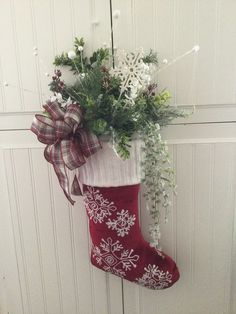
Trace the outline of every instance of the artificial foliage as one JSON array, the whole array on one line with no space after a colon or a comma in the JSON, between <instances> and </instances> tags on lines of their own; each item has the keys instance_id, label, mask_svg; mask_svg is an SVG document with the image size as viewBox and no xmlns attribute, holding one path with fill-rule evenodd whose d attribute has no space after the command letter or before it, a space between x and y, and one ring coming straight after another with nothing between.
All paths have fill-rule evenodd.
<instances>
[{"instance_id":1,"label":"artificial foliage","mask_svg":"<svg viewBox=\"0 0 236 314\"><path fill-rule=\"evenodd\" d=\"M160 134L161 129L175 118L186 115L176 107L169 105L170 95L167 90L159 90L157 83L152 81L152 75L158 67L157 56L151 49L146 55L142 50L128 53L122 51L115 56L115 64L114 68L109 49L101 48L96 51L88 58L84 53L85 43L83 39L75 38L73 50L55 57L54 63L56 69L49 88L54 94L53 98L60 102L63 111L70 103L79 104L83 114L83 127L99 137L108 137L115 151L121 158L126 159L130 157L129 149L133 138L140 137L144 143L142 168L143 180L145 187L145 195L153 223L150 228L154 246L159 247L160 230L159 229L161 208L167 209L170 204L170 190L174 188L174 177L172 167L170 166L167 147ZM66 68L72 71L74 75L74 84L68 85L62 78L62 68Z\"/></svg>"}]
</instances>

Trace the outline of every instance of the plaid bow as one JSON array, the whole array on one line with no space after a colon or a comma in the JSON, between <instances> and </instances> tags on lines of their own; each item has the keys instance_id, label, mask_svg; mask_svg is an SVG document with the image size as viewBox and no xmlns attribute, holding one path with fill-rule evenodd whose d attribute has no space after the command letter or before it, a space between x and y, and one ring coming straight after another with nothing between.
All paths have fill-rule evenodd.
<instances>
[{"instance_id":1,"label":"plaid bow","mask_svg":"<svg viewBox=\"0 0 236 314\"><path fill-rule=\"evenodd\" d=\"M69 180L67 175L66 168L73 170L83 165L86 161L85 157L87 158L98 151L102 147L97 137L93 134L84 129L81 125L82 117L82 112L79 104L74 104L68 105L65 110L57 101L53 102L49 102L43 107L48 115L42 115L36 114L31 127L31 131L35 133L39 141L47 145L44 151L44 156L48 162L52 163L60 184L67 198L71 202L72 206L75 202L71 198L69 188ZM82 195L78 180L75 174L72 185L71 194L76 195Z\"/></svg>"}]
</instances>

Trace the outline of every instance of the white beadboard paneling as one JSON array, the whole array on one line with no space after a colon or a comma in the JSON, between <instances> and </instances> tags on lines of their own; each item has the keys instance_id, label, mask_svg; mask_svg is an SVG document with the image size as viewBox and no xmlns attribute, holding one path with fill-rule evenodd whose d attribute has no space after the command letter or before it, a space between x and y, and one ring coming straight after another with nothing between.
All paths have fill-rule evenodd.
<instances>
[{"instance_id":1,"label":"white beadboard paneling","mask_svg":"<svg viewBox=\"0 0 236 314\"><path fill-rule=\"evenodd\" d=\"M231 280L231 294L230 313L235 313L236 311L236 301L235 297L236 293L236 248L236 227L235 229L236 223L236 215L234 212L234 228L232 236L233 242L233 249L231 263L231 275L232 273ZM236 209L236 206L235 207Z\"/></svg>"},{"instance_id":2,"label":"white beadboard paneling","mask_svg":"<svg viewBox=\"0 0 236 314\"><path fill-rule=\"evenodd\" d=\"M143 46L146 50L153 48L157 50L161 61L164 57L170 60L191 49L194 44L199 43L201 48L198 54L188 56L159 74L159 89L168 88L173 95L173 103L184 104L196 103L201 105L218 104L234 104L236 97L235 83L236 75L236 44L235 40L236 24L234 17L235 1L229 0L225 3L220 0L201 1L171 0L162 1L158 0L139 1L135 0L122 1L112 0L113 10L121 9L121 16L114 20L114 42L116 47L120 48L133 49ZM53 73L52 61L55 54L64 51L71 49L71 43L75 35L84 36L88 43L85 51L89 52L105 43L110 43L109 1L102 0L96 1L92 0L85 2L81 0L40 1L30 0L20 1L12 0L1 2L1 20L2 26L0 32L1 41L0 72L1 85L0 104L0 111L27 111L40 109L44 99L49 96L48 85L50 78L45 77L45 72ZM33 57L33 46L37 46L39 50L39 57ZM3 87L3 81L7 81L16 87Z\"/></svg>"},{"instance_id":3,"label":"white beadboard paneling","mask_svg":"<svg viewBox=\"0 0 236 314\"><path fill-rule=\"evenodd\" d=\"M231 0L224 2L220 0L199 1L173 0L169 0L163 1L159 0L143 0L139 1L135 0L124 1L113 0L113 9L121 9L121 15L119 19L115 20L114 31L115 46L119 48L125 48L129 50L143 46L145 50L153 48L158 51L160 62L165 58L171 60L190 50L195 44L199 44L201 48L197 54L189 55L174 65L159 73L159 89L168 88L173 96L173 102L179 104L189 104L194 103L203 105L210 104L235 103L236 95L235 83L236 73L236 44L235 40L236 26L236 22L234 18L234 14L236 7L235 1ZM222 82L227 82L227 84L222 84Z\"/></svg>"},{"instance_id":4,"label":"white beadboard paneling","mask_svg":"<svg viewBox=\"0 0 236 314\"><path fill-rule=\"evenodd\" d=\"M53 73L54 67L52 63L55 55L61 53L62 51L67 52L73 48L73 41L75 36L84 37L86 43L85 53L91 54L92 50L102 46L104 42L109 44L110 40L110 31L109 2L104 0L94 1L56 0L44 1L26 0L20 1L12 0L10 1L2 1L0 13L1 26L0 31L1 44L0 57L0 111L3 112L40 110L44 101L50 95L48 84ZM38 56L33 56L33 47L38 47ZM4 81L9 83L8 87L3 86ZM46 77L44 73L49 73L51 77ZM97 20L98 26L92 23Z\"/></svg>"},{"instance_id":5,"label":"white beadboard paneling","mask_svg":"<svg viewBox=\"0 0 236 314\"><path fill-rule=\"evenodd\" d=\"M4 187L9 189L15 198L9 196L12 214L12 225L1 229L10 245L12 239L7 237L10 232L14 233L15 241L16 257L10 256L10 251L3 262L18 268L18 274L9 274L10 269L4 267L3 272L9 287L6 291L8 302L11 303L11 295L15 295L15 301L11 306L7 304L8 308L12 308L12 313L16 312L21 302L18 298L22 295L22 305L25 313L70 313L93 314L104 313L119 314L123 312L121 279L113 277L93 267L89 262L90 250L86 211L81 198L77 198L77 204L72 208L65 199L50 165L44 161L42 148L24 148L20 149L13 149L4 151L5 163L1 162L1 172L6 168L8 181ZM6 203L4 215L8 214L9 207ZM16 283L19 279L20 285L18 289ZM13 293L8 295L8 291Z\"/></svg>"},{"instance_id":6,"label":"white beadboard paneling","mask_svg":"<svg viewBox=\"0 0 236 314\"><path fill-rule=\"evenodd\" d=\"M7 182L3 152L4 151L0 150L0 160L1 186L0 193L1 205L1 209L0 213L1 217L0 222L0 227L1 233L5 235L0 237L0 247L2 252L4 252L4 258L0 258L1 276L1 285L0 283L1 296L0 309L3 314L10 313L14 313L15 309L17 309L19 314L25 313L25 308L23 300L23 294L21 282L19 279L19 269L17 261L17 254L16 249L17 243L17 239L12 223L12 209L10 206L10 196L11 191L8 189ZM3 210L3 208L7 209L9 210Z\"/></svg>"},{"instance_id":7,"label":"white beadboard paneling","mask_svg":"<svg viewBox=\"0 0 236 314\"><path fill-rule=\"evenodd\" d=\"M175 57L182 55L187 51L191 50L191 49L196 43L196 37L198 22L197 24L198 8L195 1L177 0L175 6L176 4L176 9L174 25L174 36L175 40L174 47L174 51ZM197 68L196 64L198 55L190 54L192 55L187 56L178 62L176 64L175 89L174 93L175 99L175 103L179 104L183 103L190 104L196 102L195 97L195 79ZM161 75L160 78L161 81Z\"/></svg>"},{"instance_id":8,"label":"white beadboard paneling","mask_svg":"<svg viewBox=\"0 0 236 314\"><path fill-rule=\"evenodd\" d=\"M22 280L25 285L25 299L27 306L28 313L45 313L45 301L42 294L42 278L40 270L40 253L37 238L38 238L36 226L35 213L36 208L35 206L33 194L31 177L29 163L28 149L23 149L16 152L14 151L9 151L10 169L11 173L8 173L9 185L9 189L13 191L14 199L15 203L13 208L15 217L15 222L16 232L18 233L19 241L19 246L17 246L18 253L22 260L21 271Z\"/></svg>"},{"instance_id":9,"label":"white beadboard paneling","mask_svg":"<svg viewBox=\"0 0 236 314\"><path fill-rule=\"evenodd\" d=\"M200 104L204 104L206 100L210 103L212 103L216 100L215 95L215 90L212 85L214 73L219 69L214 69L215 63L214 56L218 33L217 22L217 18L219 13L218 6L218 2L214 0L210 1L199 1L199 44L201 48L198 55L198 76L196 79L196 83L198 87L197 91L198 103Z\"/></svg>"},{"instance_id":10,"label":"white beadboard paneling","mask_svg":"<svg viewBox=\"0 0 236 314\"><path fill-rule=\"evenodd\" d=\"M214 206L212 218L213 223L211 251L212 249L212 259L210 279L212 288L214 288L215 292L216 301L214 301L215 311L229 311L230 286L231 274L230 264L232 256L232 235L234 224L233 218L234 213L235 179L235 146L229 145L223 143L221 144L215 144L215 170L213 178L214 179L213 183L214 191L213 198L214 196Z\"/></svg>"},{"instance_id":11,"label":"white beadboard paneling","mask_svg":"<svg viewBox=\"0 0 236 314\"><path fill-rule=\"evenodd\" d=\"M176 41L175 30L176 8L176 4L173 0L161 1L157 1L153 0L154 10L153 12L154 16L154 32L155 36L153 45L158 54L159 61L161 67L163 59L173 60L175 56L175 47ZM157 77L159 84L159 89L168 88L173 94L175 89L176 73L176 67L170 67L160 73ZM174 97L172 101L174 103ZM165 23L162 22L164 19Z\"/></svg>"},{"instance_id":12,"label":"white beadboard paneling","mask_svg":"<svg viewBox=\"0 0 236 314\"><path fill-rule=\"evenodd\" d=\"M48 167L43 161L42 149L29 150L31 161L31 170L34 181L33 185L35 202L37 212L36 221L39 235L38 239L40 251L40 270L42 274L43 284L42 292L46 300L46 304L48 312L51 313L55 312L62 313L62 306L60 298L60 287L58 281L56 247L57 243L55 241L55 232L52 212L54 210L50 192L50 185ZM42 177L47 178L47 182L42 182Z\"/></svg>"},{"instance_id":13,"label":"white beadboard paneling","mask_svg":"<svg viewBox=\"0 0 236 314\"><path fill-rule=\"evenodd\" d=\"M121 1L113 0L112 2L113 12L118 9L121 13L120 17L118 19L114 19L113 22L114 44L117 49L121 49L134 50L136 47L136 41L135 26L135 17L133 13L133 8L135 0Z\"/></svg>"},{"instance_id":14,"label":"white beadboard paneling","mask_svg":"<svg viewBox=\"0 0 236 314\"><path fill-rule=\"evenodd\" d=\"M35 92L22 91L23 97L23 107L25 111L29 108L35 109L39 107L34 104L40 102L40 92L41 92L37 58L33 54L33 48L36 44L35 42L36 40L35 27L33 6L31 1L25 0L21 1L20 6L18 1L11 0L12 5L11 6L12 14L14 14L14 23L15 37L14 39L16 47L16 56L19 64L18 69L18 75L21 86L22 89L31 90ZM11 111L11 105L9 104L7 110ZM11 79L9 79L9 84L11 84ZM9 86L9 89L12 90L12 87Z\"/></svg>"},{"instance_id":15,"label":"white beadboard paneling","mask_svg":"<svg viewBox=\"0 0 236 314\"><path fill-rule=\"evenodd\" d=\"M163 250L176 259L181 273L181 279L173 288L163 291L151 291L125 281L103 272L91 266L89 260L89 252L90 244L88 234L86 214L80 197L76 206L71 208L67 203L49 164L46 164L42 155L42 148L33 148L35 139L28 132L18 131L18 138L9 136L10 132L4 132L4 137L13 143L11 150L4 149L6 171L8 181L7 185L13 196L9 199L11 207L12 217L11 229L15 237L16 257L10 256L12 266L18 264L20 288L15 287L15 281L6 273L6 282L12 292L22 294L22 303L26 313L66 313L124 313L143 313L177 313L185 314L212 313L216 314L229 313L230 293L232 241L235 191L235 162L236 147L234 142L217 143L217 139L208 139L208 143L201 142L199 131L194 131L196 126L182 126L185 130L181 131L181 126L173 126L176 134L175 144L170 146L170 152L177 172L178 195L174 200L168 224L163 226L162 240ZM141 218L144 235L148 239L147 223L148 219L142 202ZM184 141L183 136L188 132L190 137L185 144L177 144ZM221 134L226 142L227 130L221 127ZM212 131L208 128L205 133L210 136ZM4 237L10 243L13 239ZM231 136L234 129L229 129ZM23 144L26 148L20 148Z\"/></svg>"},{"instance_id":16,"label":"white beadboard paneling","mask_svg":"<svg viewBox=\"0 0 236 314\"><path fill-rule=\"evenodd\" d=\"M2 1L1 4L0 17L1 25L0 29L1 47L1 86L4 81L11 82L16 88L7 89L4 87L2 87L4 96L3 100L4 102L1 106L3 110L11 111L24 110L23 98L23 94L20 88L22 88L21 80L20 76L19 59L17 48L15 24L15 19L13 13L13 1ZM7 104L12 104L8 109Z\"/></svg>"},{"instance_id":17,"label":"white beadboard paneling","mask_svg":"<svg viewBox=\"0 0 236 314\"><path fill-rule=\"evenodd\" d=\"M92 23L92 32L91 37L92 35L91 42L88 44L92 46L91 47L92 51L103 46L103 44L108 44L108 47L111 46L111 39L110 18L110 10L109 1L105 0L89 0L91 1L90 10L90 17L91 15L90 23Z\"/></svg>"},{"instance_id":18,"label":"white beadboard paneling","mask_svg":"<svg viewBox=\"0 0 236 314\"><path fill-rule=\"evenodd\" d=\"M170 152L173 156L176 169L178 192L170 217L168 225L163 225L162 240L164 251L173 256L175 255L173 248L177 245L176 259L181 275L179 282L173 287L164 291L151 291L147 289L134 287L128 283L124 282L124 288L126 292L124 296L125 313L146 313L153 314L157 313L208 314L235 313L230 310L230 292L232 276L231 263L233 245L232 241L233 223L232 219L235 209L235 163L236 145L229 143L216 143L214 144L177 144L170 148ZM142 219L144 230L147 236L146 222Z\"/></svg>"},{"instance_id":19,"label":"white beadboard paneling","mask_svg":"<svg viewBox=\"0 0 236 314\"><path fill-rule=\"evenodd\" d=\"M235 75L236 63L236 55L235 51L236 47L236 22L234 17L234 13L232 13L236 11L236 2L232 0L228 0L226 3L223 1L219 1L218 32L218 41L216 44L214 53L215 55L215 62L213 74L215 96L214 101L220 103L223 99L227 99L231 102L235 103L236 99ZM222 84L222 80L228 83L226 84Z\"/></svg>"},{"instance_id":20,"label":"white beadboard paneling","mask_svg":"<svg viewBox=\"0 0 236 314\"><path fill-rule=\"evenodd\" d=\"M1 198L0 245L3 253L0 263L1 286L0 291L0 311L4 313L25 314L99 314L103 313L120 314L157 314L235 314L235 189L235 158L236 152L235 123L172 125L165 129L163 136L170 145L170 151L177 174L178 196L174 198L168 224L162 226L162 249L176 259L181 272L181 279L173 288L163 291L151 291L105 273L91 266L89 259L90 245L86 214L81 197L77 199L76 205L72 208L65 199L50 165L43 158L43 146L37 142L35 136L28 131L34 112L40 109L43 100L48 94L48 80L44 74L53 71L52 60L56 53L69 50L74 36L83 36L88 43L86 49L88 53L105 43L110 44L110 32L109 1L55 0L46 1L20 0L1 1L0 20L0 111L5 113L0 116L0 150ZM159 74L159 88L167 87L173 95L173 103L184 105L197 103L196 114L188 119L187 123L235 121L236 37L235 0L188 1L184 0L112 0L113 10L121 9L121 15L114 23L114 39L116 47L131 50L143 46L145 50L152 48L158 50L160 61L164 58L170 60L190 49L197 43L202 47L198 54L188 56L177 64ZM141 197L141 219L144 236L149 239L147 224L149 220ZM40 58L33 57L32 52L33 45L38 47ZM2 81L6 81L18 87L2 87ZM22 89L32 89L35 93L26 92ZM185 123L182 119L175 123ZM25 115L18 114L25 111Z\"/></svg>"}]
</instances>

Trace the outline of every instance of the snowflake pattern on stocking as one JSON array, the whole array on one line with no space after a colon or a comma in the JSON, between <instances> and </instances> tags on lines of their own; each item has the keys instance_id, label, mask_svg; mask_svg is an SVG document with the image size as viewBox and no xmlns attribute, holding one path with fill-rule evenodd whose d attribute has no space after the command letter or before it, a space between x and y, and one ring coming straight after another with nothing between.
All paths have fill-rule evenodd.
<instances>
[{"instance_id":1,"label":"snowflake pattern on stocking","mask_svg":"<svg viewBox=\"0 0 236 314\"><path fill-rule=\"evenodd\" d=\"M88 187L86 192L85 193L85 200L84 200L87 212L90 219L95 223L101 223L105 220L104 219L111 215L113 211L115 211L117 208L114 204L113 202L109 202L106 198L105 200L99 190L94 190L96 189L92 187Z\"/></svg>"},{"instance_id":2,"label":"snowflake pattern on stocking","mask_svg":"<svg viewBox=\"0 0 236 314\"><path fill-rule=\"evenodd\" d=\"M135 215L129 215L129 214L128 210L126 210L122 209L121 212L117 212L117 218L112 220L110 219L105 223L107 224L109 229L115 230L117 232L117 236L123 237L126 235L128 235L130 229L135 223L135 219L136 219Z\"/></svg>"},{"instance_id":3,"label":"snowflake pattern on stocking","mask_svg":"<svg viewBox=\"0 0 236 314\"><path fill-rule=\"evenodd\" d=\"M133 255L133 249L128 250L123 248L123 246L118 240L114 242L110 237L106 240L102 239L99 247L95 245L92 250L93 258L95 258L98 264L98 265L102 266L103 270L104 270L118 276L123 277L126 275L126 271L133 269L131 268L136 268L136 263L140 257L137 255Z\"/></svg>"},{"instance_id":4,"label":"snowflake pattern on stocking","mask_svg":"<svg viewBox=\"0 0 236 314\"><path fill-rule=\"evenodd\" d=\"M162 289L169 286L172 282L172 275L167 271L165 272L159 269L158 270L158 266L149 264L148 267L146 267L144 268L145 272L141 278L136 278L136 282L141 285L145 287L157 290Z\"/></svg>"}]
</instances>

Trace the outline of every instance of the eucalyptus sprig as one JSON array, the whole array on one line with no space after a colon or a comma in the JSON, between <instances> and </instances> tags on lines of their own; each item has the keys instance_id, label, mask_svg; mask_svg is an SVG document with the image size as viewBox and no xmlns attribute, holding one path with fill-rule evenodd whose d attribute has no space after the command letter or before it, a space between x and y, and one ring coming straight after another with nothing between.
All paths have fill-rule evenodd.
<instances>
[{"instance_id":1,"label":"eucalyptus sprig","mask_svg":"<svg viewBox=\"0 0 236 314\"><path fill-rule=\"evenodd\" d=\"M152 221L149 229L152 240L152 245L160 249L160 222L162 209L164 209L165 221L167 220L167 212L170 205L170 193L175 187L174 172L170 164L170 160L166 143L162 141L160 131L160 125L150 123L144 130L142 134L142 139L144 143L143 151L142 170L142 180L145 190L144 194L147 204L147 209L149 210Z\"/></svg>"}]
</instances>

